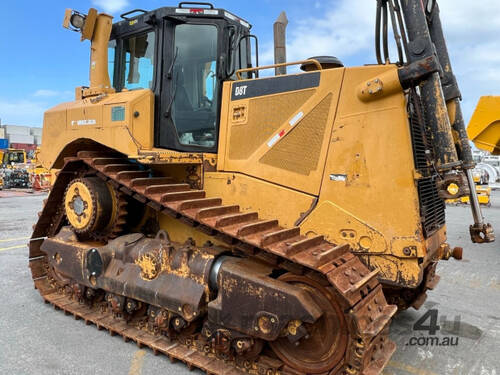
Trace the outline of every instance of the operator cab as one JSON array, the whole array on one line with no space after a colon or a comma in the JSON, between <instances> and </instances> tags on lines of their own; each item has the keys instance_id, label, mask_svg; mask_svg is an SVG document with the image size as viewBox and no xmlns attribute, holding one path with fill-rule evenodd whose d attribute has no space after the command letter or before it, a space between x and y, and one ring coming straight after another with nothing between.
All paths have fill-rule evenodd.
<instances>
[{"instance_id":1,"label":"operator cab","mask_svg":"<svg viewBox=\"0 0 500 375\"><path fill-rule=\"evenodd\" d=\"M21 164L26 163L25 156L25 154L23 150L15 150L7 149L7 150L3 152L3 156L1 162L2 165L8 165Z\"/></svg>"},{"instance_id":2,"label":"operator cab","mask_svg":"<svg viewBox=\"0 0 500 375\"><path fill-rule=\"evenodd\" d=\"M180 3L177 7L165 7L152 11L135 10L121 15L123 20L113 25L109 46L109 71L111 82L116 91L143 89L151 89L155 95L155 146L182 151L193 151L212 152L216 151L222 84L223 80L234 79L235 70L251 67L250 38L250 24L222 9L216 9L209 3Z\"/></svg>"}]
</instances>

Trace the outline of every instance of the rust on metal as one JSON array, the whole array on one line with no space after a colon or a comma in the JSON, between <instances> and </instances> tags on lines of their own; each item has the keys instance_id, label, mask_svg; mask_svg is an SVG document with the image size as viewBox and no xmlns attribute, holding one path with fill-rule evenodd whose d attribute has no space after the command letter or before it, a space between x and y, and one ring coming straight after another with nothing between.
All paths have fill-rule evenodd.
<instances>
[{"instance_id":1,"label":"rust on metal","mask_svg":"<svg viewBox=\"0 0 500 375\"><path fill-rule=\"evenodd\" d=\"M388 325L397 308L388 304L376 277L350 250L348 245L330 243L321 236L305 238L297 227L283 229L276 220L261 221L256 213L242 213L237 205L224 207L220 198L207 198L195 183L182 184L169 177L146 177L128 160L115 153L80 151L78 157L67 158L34 229L33 238L48 237L45 241L33 241L30 245L30 264L35 285L47 302L75 316L144 346L212 374L300 374L328 372L332 374L380 374L396 347L388 338ZM189 241L184 244L173 244L166 238L148 238L141 234L128 234L97 246L88 242L80 242L64 224L63 198L66 187L76 178L84 178L89 175L97 176L118 191L161 213L167 214L220 239L230 246L225 250L208 246L200 247ZM229 252L230 259L220 263L216 273L211 271L224 252ZM339 331L324 341L320 333L326 328ZM270 358L262 348L269 343L278 358ZM435 278L428 274L426 284L430 287ZM212 272L216 275L215 284L210 280ZM241 310L246 302L246 316ZM270 274L282 275L275 279Z\"/></svg>"}]
</instances>

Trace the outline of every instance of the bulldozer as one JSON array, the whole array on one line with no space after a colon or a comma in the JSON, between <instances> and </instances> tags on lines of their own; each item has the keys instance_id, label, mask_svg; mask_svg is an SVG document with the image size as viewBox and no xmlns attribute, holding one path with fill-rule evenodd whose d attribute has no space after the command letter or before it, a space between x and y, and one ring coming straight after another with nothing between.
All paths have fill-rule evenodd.
<instances>
[{"instance_id":1,"label":"bulldozer","mask_svg":"<svg viewBox=\"0 0 500 375\"><path fill-rule=\"evenodd\" d=\"M462 249L446 243L445 199L469 196L474 222L469 228L473 243L493 242L495 233L482 217L471 172L474 166L460 107L460 93L450 63L435 0L377 0L376 5L376 64L346 68L337 57L323 56L264 66L258 65L258 41L246 19L207 3L189 2L150 11L137 9L123 14L115 24L110 16L91 8L86 14L68 9L62 24L90 42L90 85L75 88L75 101L60 104L45 112L40 160L44 168L60 170L36 222L29 249L29 263L34 283L45 302L86 322L211 374L365 374L380 374L396 348L388 336L391 319L398 309L419 308L440 279L436 272L437 261L461 257ZM391 24L399 61L390 62L388 34ZM275 69L275 76L259 77L259 72ZM285 73L289 66L299 67L301 72ZM281 40L279 57L286 44Z\"/></svg>"},{"instance_id":2,"label":"bulldozer","mask_svg":"<svg viewBox=\"0 0 500 375\"><path fill-rule=\"evenodd\" d=\"M0 150L0 163L3 168L10 168L18 164L25 164L27 161L26 153L25 150L19 149L7 148L9 149Z\"/></svg>"},{"instance_id":3,"label":"bulldozer","mask_svg":"<svg viewBox=\"0 0 500 375\"><path fill-rule=\"evenodd\" d=\"M470 138L478 148L489 152L493 155L500 155L500 124L499 120L500 116L500 97L496 96L484 96L480 98L478 103L469 123L467 130Z\"/></svg>"}]
</instances>

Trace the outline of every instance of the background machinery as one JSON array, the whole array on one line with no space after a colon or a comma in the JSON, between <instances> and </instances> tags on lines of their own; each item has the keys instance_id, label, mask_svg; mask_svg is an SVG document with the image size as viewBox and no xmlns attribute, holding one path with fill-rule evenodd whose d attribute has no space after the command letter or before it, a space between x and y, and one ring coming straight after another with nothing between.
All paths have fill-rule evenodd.
<instances>
[{"instance_id":1,"label":"background machinery","mask_svg":"<svg viewBox=\"0 0 500 375\"><path fill-rule=\"evenodd\" d=\"M500 155L500 97L492 96L482 96L479 101L469 123L467 131L470 138L478 148L489 152L493 155Z\"/></svg>"},{"instance_id":2,"label":"background machinery","mask_svg":"<svg viewBox=\"0 0 500 375\"><path fill-rule=\"evenodd\" d=\"M40 162L46 169L61 169L35 226L30 247L30 265L34 282L45 301L77 317L212 374L240 373L277 374L380 374L396 347L388 338L388 327L396 309L422 306L427 290L437 285L436 264L440 259L461 258L461 249L446 244L445 198L471 195L474 222L469 229L474 242L494 241L493 229L481 216L471 172L474 166L460 110L459 91L451 69L435 1L406 0L402 2L381 0L377 2L377 65L346 68L336 57L321 57L266 67L252 66L250 23L227 11L205 3L184 3L151 11L137 10L123 14L121 21L112 25L112 18L91 8L87 15L67 9L64 25L91 41L90 87L77 87L75 101L61 104L45 112ZM301 65L302 73L259 78L259 70L295 65ZM400 61L390 64L387 35L391 18Z\"/></svg>"},{"instance_id":3,"label":"background machinery","mask_svg":"<svg viewBox=\"0 0 500 375\"><path fill-rule=\"evenodd\" d=\"M30 181L29 174L26 169L26 166L28 162L27 156L25 150L19 149L8 148L6 149L0 150L0 189L17 188L28 188L30 185Z\"/></svg>"}]
</instances>

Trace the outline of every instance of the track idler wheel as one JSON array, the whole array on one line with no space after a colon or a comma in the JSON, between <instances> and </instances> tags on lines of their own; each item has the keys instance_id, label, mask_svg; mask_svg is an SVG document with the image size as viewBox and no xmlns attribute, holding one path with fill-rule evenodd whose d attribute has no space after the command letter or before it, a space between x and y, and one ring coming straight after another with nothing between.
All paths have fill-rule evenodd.
<instances>
[{"instance_id":1,"label":"track idler wheel","mask_svg":"<svg viewBox=\"0 0 500 375\"><path fill-rule=\"evenodd\" d=\"M67 219L73 230L76 234L83 238L88 237L98 240L106 240L116 237L125 221L124 218L126 214L125 207L126 203L121 193L117 191L109 184L97 177L87 177L83 178L73 179L67 187L64 200L64 209Z\"/></svg>"},{"instance_id":2,"label":"track idler wheel","mask_svg":"<svg viewBox=\"0 0 500 375\"><path fill-rule=\"evenodd\" d=\"M295 370L309 374L316 374L325 373L339 367L343 362L348 340L348 330L343 311L337 302L335 296L326 288L322 286L317 282L306 277L292 274L284 274L279 280L293 284L309 292L311 296L324 312L322 316L313 324L306 324L299 326L289 325L289 334L270 343L271 347L280 360ZM301 333L300 340L290 340L296 333ZM304 328L308 334L303 334Z\"/></svg>"}]
</instances>

